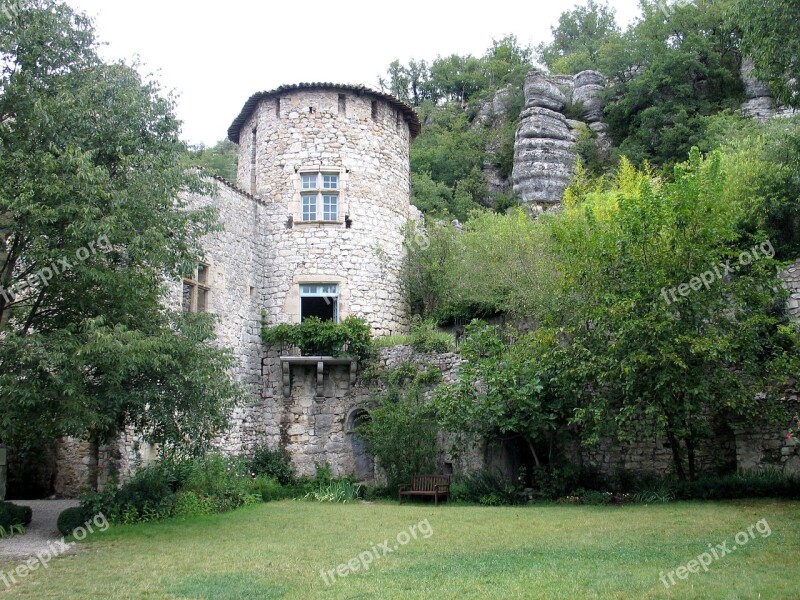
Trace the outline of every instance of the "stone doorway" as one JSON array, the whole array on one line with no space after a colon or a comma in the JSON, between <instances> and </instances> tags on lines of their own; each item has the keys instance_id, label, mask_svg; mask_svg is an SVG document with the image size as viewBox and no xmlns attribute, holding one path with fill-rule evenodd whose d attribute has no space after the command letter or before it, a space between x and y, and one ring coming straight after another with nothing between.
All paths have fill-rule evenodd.
<instances>
[{"instance_id":1,"label":"stone doorway","mask_svg":"<svg viewBox=\"0 0 800 600\"><path fill-rule=\"evenodd\" d=\"M370 481L374 479L375 475L375 467L373 457L368 453L367 442L358 432L358 427L368 422L371 418L367 410L361 408L352 410L348 416L346 430L350 441L350 445L353 455L354 473L357 478L362 481Z\"/></svg>"}]
</instances>

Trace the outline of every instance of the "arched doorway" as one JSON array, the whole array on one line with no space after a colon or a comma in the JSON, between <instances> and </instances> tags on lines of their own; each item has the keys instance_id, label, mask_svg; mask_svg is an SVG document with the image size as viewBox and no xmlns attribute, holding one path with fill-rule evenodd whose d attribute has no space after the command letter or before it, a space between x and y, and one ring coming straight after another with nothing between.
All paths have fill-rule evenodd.
<instances>
[{"instance_id":1,"label":"arched doorway","mask_svg":"<svg viewBox=\"0 0 800 600\"><path fill-rule=\"evenodd\" d=\"M357 408L350 411L347 418L346 429L354 459L354 468L355 476L363 481L368 480L373 480L375 475L374 458L368 453L367 442L359 433L358 428L365 423L369 422L370 418L368 411L362 408Z\"/></svg>"}]
</instances>

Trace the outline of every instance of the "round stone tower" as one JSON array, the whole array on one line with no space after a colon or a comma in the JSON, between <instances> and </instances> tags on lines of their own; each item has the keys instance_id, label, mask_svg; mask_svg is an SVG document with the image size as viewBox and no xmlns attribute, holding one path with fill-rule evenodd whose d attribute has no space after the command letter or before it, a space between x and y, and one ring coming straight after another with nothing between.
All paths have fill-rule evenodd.
<instances>
[{"instance_id":1,"label":"round stone tower","mask_svg":"<svg viewBox=\"0 0 800 600\"><path fill-rule=\"evenodd\" d=\"M409 145L421 127L413 109L393 97L362 86L312 83L286 86L251 96L227 132L230 140L239 145L237 185L252 194L259 203L258 236L264 263L259 282L259 297L270 323L297 322L308 316L340 320L352 314L366 319L376 336L402 333L408 324L400 277L403 254L403 230L410 216Z\"/></svg>"}]
</instances>

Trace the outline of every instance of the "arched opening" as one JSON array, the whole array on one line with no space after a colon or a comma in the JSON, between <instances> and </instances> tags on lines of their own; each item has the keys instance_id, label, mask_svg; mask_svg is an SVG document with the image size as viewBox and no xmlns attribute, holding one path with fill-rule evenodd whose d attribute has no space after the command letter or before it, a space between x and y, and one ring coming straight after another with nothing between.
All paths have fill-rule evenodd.
<instances>
[{"instance_id":1,"label":"arched opening","mask_svg":"<svg viewBox=\"0 0 800 600\"><path fill-rule=\"evenodd\" d=\"M346 429L354 459L354 470L356 477L363 481L374 479L375 473L374 459L368 451L368 447L367 440L362 437L359 432L359 427L364 424L369 422L370 418L368 411L362 408L357 408L350 411L346 423Z\"/></svg>"}]
</instances>

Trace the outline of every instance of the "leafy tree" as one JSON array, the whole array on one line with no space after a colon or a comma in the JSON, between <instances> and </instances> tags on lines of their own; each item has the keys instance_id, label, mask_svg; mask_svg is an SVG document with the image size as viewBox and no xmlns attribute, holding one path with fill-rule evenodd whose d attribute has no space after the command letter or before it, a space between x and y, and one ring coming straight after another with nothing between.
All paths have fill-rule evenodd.
<instances>
[{"instance_id":1,"label":"leafy tree","mask_svg":"<svg viewBox=\"0 0 800 600\"><path fill-rule=\"evenodd\" d=\"M538 57L553 73L564 74L575 74L584 70L600 70L603 66L603 57L607 46L619 38L620 32L616 22L614 9L607 4L588 0L586 5L576 5L571 11L566 11L560 16L558 26L550 28L554 39L548 44L542 43L537 48Z\"/></svg>"},{"instance_id":2,"label":"leafy tree","mask_svg":"<svg viewBox=\"0 0 800 600\"><path fill-rule=\"evenodd\" d=\"M625 42L613 68L620 76L609 91L609 101L605 110L610 133L621 154L640 164L646 160L670 170L671 165L684 159L692 146L700 144L703 138L704 117L728 108L737 109L744 95L739 73L739 56L734 35L726 20L726 0L709 0L696 4L673 5L670 16L666 17L656 3L643 3L643 18L625 34Z\"/></svg>"},{"instance_id":3,"label":"leafy tree","mask_svg":"<svg viewBox=\"0 0 800 600\"><path fill-rule=\"evenodd\" d=\"M570 345L571 355L583 357L572 379L583 379L583 392L576 420L591 432L590 440L612 432L624 439L634 439L646 430L665 434L669 442L676 474L682 479L696 476L698 443L710 435L709 421L718 417L726 420L773 416L788 371L786 364L797 359L797 330L789 324L776 283L775 266L766 239L759 246L739 248L739 207L724 202L724 178L718 154L703 160L695 149L687 163L676 166L673 183L659 182L649 171L638 172L624 160L611 190L572 197L564 215L549 222L562 281L559 318Z\"/></svg>"},{"instance_id":4,"label":"leafy tree","mask_svg":"<svg viewBox=\"0 0 800 600\"><path fill-rule=\"evenodd\" d=\"M727 176L725 190L726 201L741 206L745 216L742 221L742 233L745 238L757 241L762 231L773 244L778 260L793 260L800 256L800 153L800 118L777 119L762 123L749 119L739 119L724 115L711 120L709 145L720 145L723 168Z\"/></svg>"},{"instance_id":5,"label":"leafy tree","mask_svg":"<svg viewBox=\"0 0 800 600\"><path fill-rule=\"evenodd\" d=\"M547 329L523 335L513 331L504 331L480 321L473 321L468 327L460 349L464 363L460 366L458 382L451 385L441 385L436 392L434 404L440 424L448 431L475 434L487 439L521 439L528 447L537 468L548 464L552 456L558 430L566 424L569 415L558 391L560 379L558 366L553 360L558 348L558 339ZM519 337L512 343L508 343L508 336Z\"/></svg>"},{"instance_id":6,"label":"leafy tree","mask_svg":"<svg viewBox=\"0 0 800 600\"><path fill-rule=\"evenodd\" d=\"M754 59L757 76L769 83L775 97L784 104L800 108L800 23L797 18L800 13L800 0L737 0L733 17L739 28L744 54Z\"/></svg>"},{"instance_id":7,"label":"leafy tree","mask_svg":"<svg viewBox=\"0 0 800 600\"><path fill-rule=\"evenodd\" d=\"M202 168L204 174L221 177L231 182L235 182L237 178L238 146L227 139L217 142L213 147L208 147L202 144L190 149L189 154L189 160L192 166L197 166Z\"/></svg>"},{"instance_id":8,"label":"leafy tree","mask_svg":"<svg viewBox=\"0 0 800 600\"><path fill-rule=\"evenodd\" d=\"M164 278L177 278L202 255L198 238L215 227L212 210L190 211L182 194L206 189L200 179L185 170L185 155L171 98L163 96L155 84L142 81L134 68L119 63L105 64L98 57L90 20L55 0L25 0L15 10L0 13L0 53L2 64L0 103L0 344L0 438L21 445L27 440L72 435L104 441L126 424L137 425L153 439L167 444L187 442L189 451L206 445L238 393L228 378L231 356L213 346L209 318L173 316L163 309Z\"/></svg>"}]
</instances>

